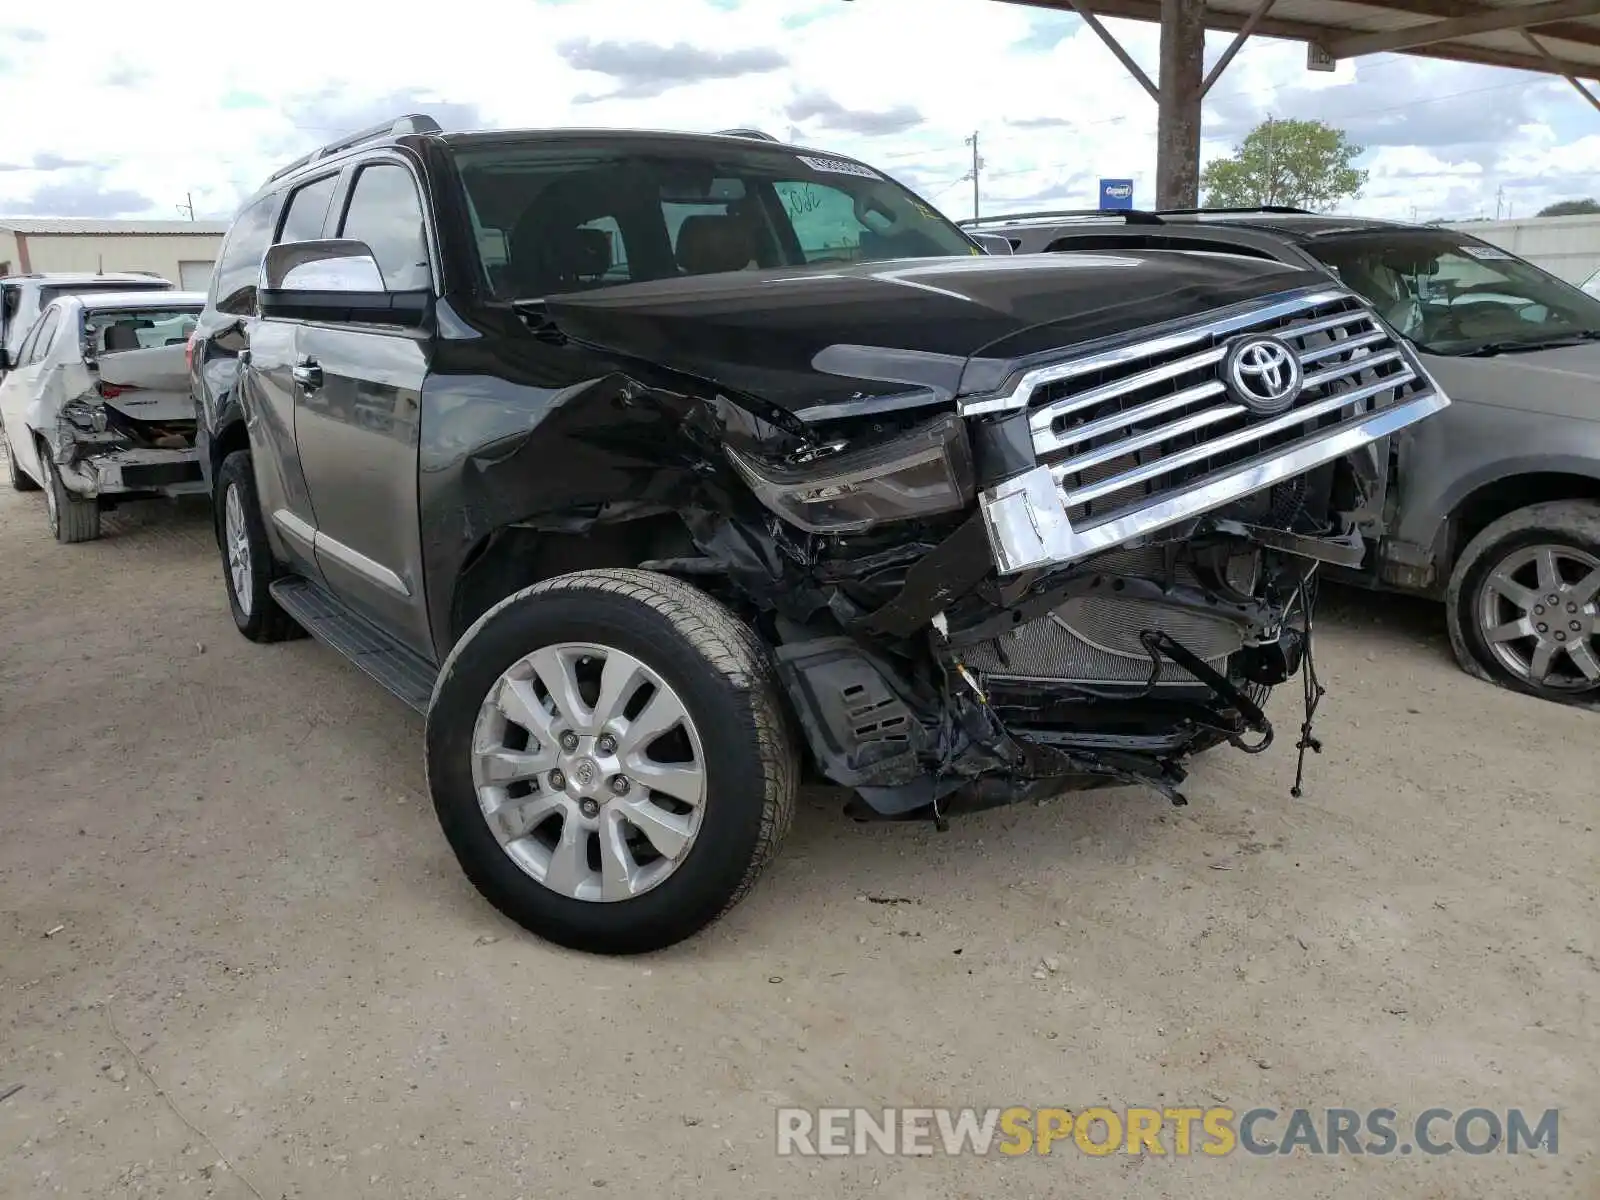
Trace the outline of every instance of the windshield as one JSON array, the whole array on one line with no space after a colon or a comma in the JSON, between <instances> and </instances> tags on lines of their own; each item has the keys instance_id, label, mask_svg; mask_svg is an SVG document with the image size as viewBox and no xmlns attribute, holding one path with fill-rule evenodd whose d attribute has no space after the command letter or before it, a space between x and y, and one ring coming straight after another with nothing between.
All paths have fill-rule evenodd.
<instances>
[{"instance_id":1,"label":"windshield","mask_svg":"<svg viewBox=\"0 0 1600 1200\"><path fill-rule=\"evenodd\" d=\"M197 325L199 309L180 309L162 310L140 309L132 311L97 311L86 313L84 319L84 334L87 351L97 357L133 350L184 345Z\"/></svg>"},{"instance_id":2,"label":"windshield","mask_svg":"<svg viewBox=\"0 0 1600 1200\"><path fill-rule=\"evenodd\" d=\"M980 252L956 227L900 185L853 161L753 144L660 154L597 147L512 145L463 148L457 156L487 287L500 299L528 298L643 281L762 268L793 268L816 264L975 254Z\"/></svg>"},{"instance_id":3,"label":"windshield","mask_svg":"<svg viewBox=\"0 0 1600 1200\"><path fill-rule=\"evenodd\" d=\"M1385 230L1313 240L1307 248L1336 272L1341 281L1367 299L1399 331L1427 351L1455 355L1492 350L1531 349L1600 335L1600 301L1497 247L1446 230Z\"/></svg>"}]
</instances>

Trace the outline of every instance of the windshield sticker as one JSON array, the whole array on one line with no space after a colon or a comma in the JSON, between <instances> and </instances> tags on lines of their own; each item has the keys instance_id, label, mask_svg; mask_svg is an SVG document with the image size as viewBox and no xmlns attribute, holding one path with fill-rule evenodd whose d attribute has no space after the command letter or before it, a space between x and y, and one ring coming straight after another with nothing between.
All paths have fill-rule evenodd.
<instances>
[{"instance_id":1,"label":"windshield sticker","mask_svg":"<svg viewBox=\"0 0 1600 1200\"><path fill-rule=\"evenodd\" d=\"M1470 256L1479 260L1486 261L1511 259L1513 256L1507 251L1498 247L1490 246L1463 245L1461 249Z\"/></svg>"},{"instance_id":2,"label":"windshield sticker","mask_svg":"<svg viewBox=\"0 0 1600 1200\"><path fill-rule=\"evenodd\" d=\"M875 180L879 180L883 177L871 169L860 164L842 160L800 155L798 160L818 172L856 176Z\"/></svg>"}]
</instances>

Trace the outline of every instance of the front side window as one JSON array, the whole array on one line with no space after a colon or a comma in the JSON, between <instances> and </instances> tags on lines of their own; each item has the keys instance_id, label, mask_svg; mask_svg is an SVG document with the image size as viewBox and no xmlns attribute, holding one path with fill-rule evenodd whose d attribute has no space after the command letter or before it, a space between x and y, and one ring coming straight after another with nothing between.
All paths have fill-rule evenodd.
<instances>
[{"instance_id":1,"label":"front side window","mask_svg":"<svg viewBox=\"0 0 1600 1200\"><path fill-rule=\"evenodd\" d=\"M278 239L279 243L309 241L321 238L327 213L337 186L339 176L335 174L304 185L291 194Z\"/></svg>"},{"instance_id":2,"label":"front side window","mask_svg":"<svg viewBox=\"0 0 1600 1200\"><path fill-rule=\"evenodd\" d=\"M1426 350L1449 355L1529 349L1600 338L1600 301L1500 248L1444 230L1383 230L1312 240L1308 248L1410 340Z\"/></svg>"},{"instance_id":3,"label":"front side window","mask_svg":"<svg viewBox=\"0 0 1600 1200\"><path fill-rule=\"evenodd\" d=\"M530 298L628 283L755 269L792 269L833 262L974 255L979 251L955 226L901 186L859 163L772 146L705 146L657 152L621 148L518 144L510 141L461 148L457 161L488 291L499 299Z\"/></svg>"},{"instance_id":4,"label":"front side window","mask_svg":"<svg viewBox=\"0 0 1600 1200\"><path fill-rule=\"evenodd\" d=\"M365 242L372 251L388 291L411 291L430 288L432 281L428 258L424 217L421 202L410 172L399 164L381 163L364 167L358 173L341 226L340 237Z\"/></svg>"},{"instance_id":5,"label":"front side window","mask_svg":"<svg viewBox=\"0 0 1600 1200\"><path fill-rule=\"evenodd\" d=\"M227 235L213 277L212 292L217 310L234 315L253 315L256 307L256 291L263 257L271 241L279 195L271 194L259 199L237 216Z\"/></svg>"}]
</instances>

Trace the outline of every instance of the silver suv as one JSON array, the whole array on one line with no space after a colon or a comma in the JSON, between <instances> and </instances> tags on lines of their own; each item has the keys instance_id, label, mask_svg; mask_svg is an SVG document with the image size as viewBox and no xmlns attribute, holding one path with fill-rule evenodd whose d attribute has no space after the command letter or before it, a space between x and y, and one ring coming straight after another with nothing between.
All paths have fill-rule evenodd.
<instances>
[{"instance_id":1,"label":"silver suv","mask_svg":"<svg viewBox=\"0 0 1600 1200\"><path fill-rule=\"evenodd\" d=\"M1600 701L1600 300L1494 245L1449 229L1276 209L1125 213L1035 213L988 220L976 228L1007 237L1017 252L1209 251L1322 269L1359 294L1418 351L1421 362L1455 402L1438 417L1397 435L1396 478L1384 508L1367 514L1368 551L1345 569L1327 574L1368 586L1443 599L1456 656L1469 673L1519 690L1563 701Z\"/></svg>"}]
</instances>

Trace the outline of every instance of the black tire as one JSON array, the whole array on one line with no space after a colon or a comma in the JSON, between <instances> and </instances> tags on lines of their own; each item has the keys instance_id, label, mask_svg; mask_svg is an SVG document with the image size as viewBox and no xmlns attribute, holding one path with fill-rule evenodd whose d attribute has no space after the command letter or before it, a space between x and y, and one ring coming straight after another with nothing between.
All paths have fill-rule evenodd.
<instances>
[{"instance_id":1,"label":"black tire","mask_svg":"<svg viewBox=\"0 0 1600 1200\"><path fill-rule=\"evenodd\" d=\"M1554 627L1569 626L1556 663L1573 682L1573 686L1537 686L1513 671L1494 653L1478 615L1488 581L1508 563L1516 563L1518 554L1540 546L1558 547L1600 562L1600 503L1589 501L1560 501L1533 505L1513 512L1493 522L1470 541L1457 560L1450 578L1446 599L1450 639L1459 664L1470 674L1515 691L1567 703L1586 703L1600 700L1600 679L1588 684L1573 658L1565 655L1564 646L1588 644L1590 656L1600 656L1600 620L1595 616L1600 597L1591 597L1570 613L1566 599L1556 606L1560 612L1530 614L1530 619L1554 618ZM1575 622L1578 632L1569 632ZM1532 645L1522 640L1520 647Z\"/></svg>"},{"instance_id":2,"label":"black tire","mask_svg":"<svg viewBox=\"0 0 1600 1200\"><path fill-rule=\"evenodd\" d=\"M643 953L673 945L712 923L746 894L773 855L792 821L799 770L798 756L769 654L747 626L706 593L670 577L639 570L588 570L557 577L508 597L480 618L457 643L442 667L426 720L427 777L440 823L469 880L506 916L546 940L600 955ZM715 737L715 752L706 755L705 808L698 834L679 865L655 887L631 898L606 902L577 899L551 890L518 867L492 833L480 806L472 775L471 745L480 708L504 671L535 649L565 642L591 642L614 648L647 664L679 697L696 726Z\"/></svg>"},{"instance_id":3,"label":"black tire","mask_svg":"<svg viewBox=\"0 0 1600 1200\"><path fill-rule=\"evenodd\" d=\"M213 501L213 512L230 610L237 628L246 638L259 643L271 643L303 636L303 632L270 595L269 585L279 572L268 543L255 484L250 453L242 450L227 455L217 473ZM242 599L237 589L230 556L225 517L230 490L237 495L244 528L249 575L247 594Z\"/></svg>"},{"instance_id":4,"label":"black tire","mask_svg":"<svg viewBox=\"0 0 1600 1200\"><path fill-rule=\"evenodd\" d=\"M40 490L39 485L34 479L19 468L15 451L0 429L0 438L4 438L10 486L17 492L32 492Z\"/></svg>"},{"instance_id":5,"label":"black tire","mask_svg":"<svg viewBox=\"0 0 1600 1200\"><path fill-rule=\"evenodd\" d=\"M101 513L97 499L81 497L66 487L46 447L40 443L38 454L46 475L47 518L51 532L59 543L74 544L97 540L101 533Z\"/></svg>"}]
</instances>

